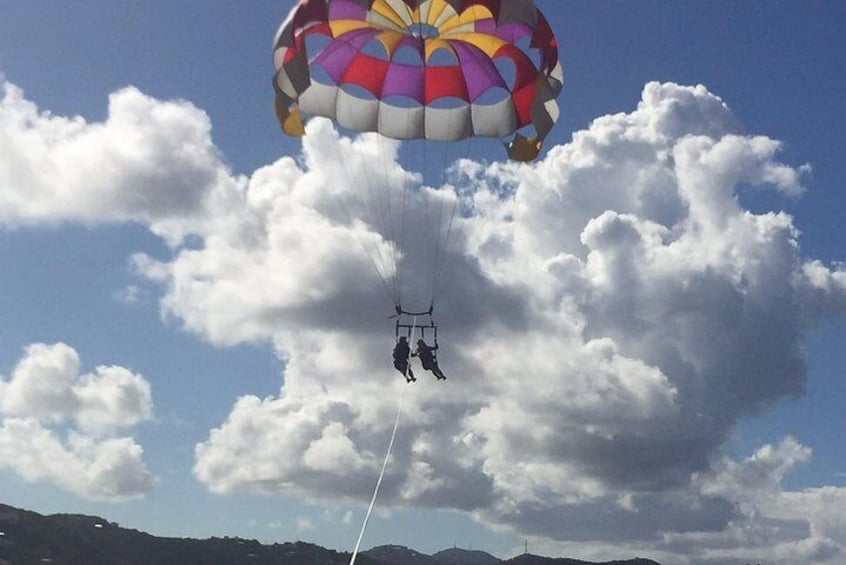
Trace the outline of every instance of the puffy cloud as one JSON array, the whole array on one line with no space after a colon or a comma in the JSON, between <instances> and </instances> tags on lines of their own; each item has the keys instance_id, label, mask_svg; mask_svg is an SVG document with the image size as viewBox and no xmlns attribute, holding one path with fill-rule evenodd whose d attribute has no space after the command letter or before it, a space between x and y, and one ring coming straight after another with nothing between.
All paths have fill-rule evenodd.
<instances>
[{"instance_id":1,"label":"puffy cloud","mask_svg":"<svg viewBox=\"0 0 846 565\"><path fill-rule=\"evenodd\" d=\"M754 214L742 208L737 191L774 189L788 196L801 195L804 166L795 168L775 160L781 144L767 137L743 135L725 103L704 88L651 83L634 112L601 117L535 165L459 162L452 171L461 193L448 283L437 311L444 332L442 364L451 378L443 389L426 382L386 393L386 381L401 381L387 363L391 342L377 313L384 302L369 260L394 252L399 271L426 273L420 251L379 222L371 207L351 204L378 186L387 202L396 203L403 193L417 199L406 210L429 210L450 200L448 190L413 189L415 178L396 166L394 148L369 137L342 139L323 121L310 123L301 164L286 158L253 174L238 206L212 212L201 248L184 249L164 263L137 257L138 271L165 285L164 310L215 343L270 340L286 360L285 384L277 398L241 398L226 421L196 448L195 474L213 490L287 491L311 497L367 497L390 430L396 396L406 406L384 492L385 502L472 510L481 520L549 540L642 541L708 539L736 535L755 520L745 486L764 474L771 482L770 498L779 498L781 474L809 454L792 440L737 465L713 463L735 423L781 397L802 393L805 377L802 332L821 310L843 301L842 271L800 259L798 233L790 216L781 212ZM839 546L805 528L805 535L785 536L784 555L833 555ZM409 229L426 230L421 219L410 214Z\"/></svg>"},{"instance_id":2,"label":"puffy cloud","mask_svg":"<svg viewBox=\"0 0 846 565\"><path fill-rule=\"evenodd\" d=\"M296 521L296 527L299 532L311 531L315 529L313 522L309 519L304 517L299 517Z\"/></svg>"},{"instance_id":3,"label":"puffy cloud","mask_svg":"<svg viewBox=\"0 0 846 565\"><path fill-rule=\"evenodd\" d=\"M795 439L788 437L778 446L767 445L761 448L752 456L741 462L726 460L715 467L713 476L708 477L703 486L703 492L736 500L746 500L753 504L758 503L759 499L768 497L779 492L782 481L787 472L798 463L809 461L812 451L798 443Z\"/></svg>"},{"instance_id":4,"label":"puffy cloud","mask_svg":"<svg viewBox=\"0 0 846 565\"><path fill-rule=\"evenodd\" d=\"M836 509L846 495L846 489L831 487L795 492L785 491L782 481L795 465L808 462L812 451L789 436L777 445L765 445L743 461L723 459L711 470L695 479L702 492L734 503L741 514L723 530L705 535L695 534L667 535L664 540L666 548L699 555L692 563L745 563L750 561L782 564L795 563L841 563L845 551L842 512Z\"/></svg>"},{"instance_id":5,"label":"puffy cloud","mask_svg":"<svg viewBox=\"0 0 846 565\"><path fill-rule=\"evenodd\" d=\"M608 560L631 554L649 555L659 561L684 565L744 565L750 563L773 563L780 565L799 563L835 564L843 561L845 528L841 508L846 489L832 486L796 491L785 490L782 480L795 466L811 460L811 450L788 436L777 445L765 445L743 460L719 458L708 471L697 474L684 493L665 491L658 497L652 497L647 507L641 506L644 501L642 494L627 497L615 512L606 507L599 519L591 512L567 517L588 530L592 528L638 534L658 532L657 538L644 541L641 535L615 536L611 542L597 540L597 535L586 535L584 541L575 536L565 542L555 542L549 537L535 537L532 544L536 551L552 554L566 553L597 561ZM679 517L688 523L693 515L711 519L701 521L698 528L682 532L672 524ZM654 508L655 499L673 500L678 504Z\"/></svg>"},{"instance_id":6,"label":"puffy cloud","mask_svg":"<svg viewBox=\"0 0 846 565\"><path fill-rule=\"evenodd\" d=\"M230 189L234 180L219 158L210 136L211 124L206 114L186 101L158 101L131 87L113 93L109 100L108 117L102 122L89 123L81 117L65 118L42 111L14 84L1 82L0 90L0 225L13 226L41 223L115 221L140 221L151 223L157 232L177 240L184 234L183 221L199 215L212 193Z\"/></svg>"},{"instance_id":7,"label":"puffy cloud","mask_svg":"<svg viewBox=\"0 0 846 565\"><path fill-rule=\"evenodd\" d=\"M802 261L793 218L782 212L754 214L742 208L737 191L773 189L791 197L802 193L803 168L777 162L778 141L743 134L725 103L704 88L652 83L634 112L601 117L535 165L459 162L452 171L461 193L448 279L436 314L443 324L442 365L451 379L444 385L423 382L393 391L386 382L402 382L389 365L390 332L379 315L385 304L371 260L386 256L396 259L397 273L427 273L415 240L399 239L364 200L376 189L392 204L409 197L407 229L425 231L422 211L450 204L450 190L414 189L416 178L395 165L395 148L370 136L342 139L323 121L310 123L301 163L285 158L253 174L245 191L203 224L202 246L179 250L169 262L136 257L137 271L165 286L164 311L215 343L270 340L286 360L285 384L277 398L242 397L226 420L196 450L195 474L213 490L287 491L310 497L368 497L393 422L395 401L405 402L403 421L384 490L384 502L468 509L484 521L547 539L629 541L718 536L753 519L739 494L758 466L779 486L781 466L767 467L765 451L738 471L704 482L735 423L781 397L801 394L806 374L801 335L823 305L842 301L841 271ZM834 546L798 536L796 551L829 551ZM391 281L393 264L380 272ZM779 447L780 461L793 443ZM807 455L794 447L795 461Z\"/></svg>"},{"instance_id":8,"label":"puffy cloud","mask_svg":"<svg viewBox=\"0 0 846 565\"><path fill-rule=\"evenodd\" d=\"M71 432L67 441L63 441L56 432L45 427L33 418L6 418L0 426L0 451L4 467L9 467L28 481L48 481L83 496L95 499L118 499L142 495L153 487L156 480L143 464L141 447L128 437L97 440Z\"/></svg>"},{"instance_id":9,"label":"puffy cloud","mask_svg":"<svg viewBox=\"0 0 846 565\"><path fill-rule=\"evenodd\" d=\"M90 433L107 433L116 429L127 428L150 418L152 411L151 389L149 383L141 376L121 367L113 366L97 367L93 373L79 375L80 360L75 350L66 344L59 343L54 345L34 344L26 348L25 357L16 365L8 382L0 381L0 414L9 417L34 418L48 423L72 420L84 431Z\"/></svg>"},{"instance_id":10,"label":"puffy cloud","mask_svg":"<svg viewBox=\"0 0 846 565\"><path fill-rule=\"evenodd\" d=\"M810 321L820 318L842 316L846 311L846 264L838 262L835 269L830 269L818 260L813 260L802 265L801 273L796 276L796 284L801 294L801 304L806 315Z\"/></svg>"},{"instance_id":11,"label":"puffy cloud","mask_svg":"<svg viewBox=\"0 0 846 565\"><path fill-rule=\"evenodd\" d=\"M131 437L115 437L118 432L151 418L152 406L150 385L143 377L118 366L99 367L89 374L79 374L80 361L77 352L68 345L60 343L55 345L31 344L7 380L0 378L0 468L6 467L30 481L48 481L86 497L101 499L125 498L144 494L152 488L156 480L142 462L142 449Z\"/></svg>"}]
</instances>

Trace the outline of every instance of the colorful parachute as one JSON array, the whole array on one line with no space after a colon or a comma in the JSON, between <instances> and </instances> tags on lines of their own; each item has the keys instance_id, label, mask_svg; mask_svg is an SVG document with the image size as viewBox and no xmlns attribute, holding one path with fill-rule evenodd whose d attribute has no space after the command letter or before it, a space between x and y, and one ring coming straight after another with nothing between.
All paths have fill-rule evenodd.
<instances>
[{"instance_id":1,"label":"colorful parachute","mask_svg":"<svg viewBox=\"0 0 846 565\"><path fill-rule=\"evenodd\" d=\"M555 34L532 0L300 0L278 31L274 46L276 108L281 127L291 136L304 134L303 115L328 117L350 130L376 132L394 139L424 139L454 141L473 136L504 138L510 158L525 161L535 159L560 112L555 101L563 82Z\"/></svg>"}]
</instances>

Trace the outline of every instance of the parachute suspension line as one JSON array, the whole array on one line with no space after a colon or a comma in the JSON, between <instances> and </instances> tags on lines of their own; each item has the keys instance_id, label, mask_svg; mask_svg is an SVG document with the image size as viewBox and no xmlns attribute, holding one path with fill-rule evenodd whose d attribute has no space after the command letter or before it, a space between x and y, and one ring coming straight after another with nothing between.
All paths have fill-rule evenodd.
<instances>
[{"instance_id":1,"label":"parachute suspension line","mask_svg":"<svg viewBox=\"0 0 846 565\"><path fill-rule=\"evenodd\" d=\"M378 185L375 189L378 193L373 197L374 208L378 208L382 227L382 233L391 243L388 253L393 272L391 276L391 282L396 302L400 300L399 279L397 264L397 243L395 235L395 223L392 211L392 194L388 179L388 169L386 161L386 152L383 147L383 136L377 132L373 132L376 138L377 157L380 173Z\"/></svg>"},{"instance_id":2,"label":"parachute suspension line","mask_svg":"<svg viewBox=\"0 0 846 565\"><path fill-rule=\"evenodd\" d=\"M434 303L438 297L442 277L447 256L447 247L449 243L457 211L459 195L456 194L452 204L445 234L443 240L443 244L440 249L435 261L435 270L432 283L432 303Z\"/></svg>"},{"instance_id":3,"label":"parachute suspension line","mask_svg":"<svg viewBox=\"0 0 846 565\"><path fill-rule=\"evenodd\" d=\"M392 291L391 296L395 303L399 300L396 275L396 264L393 243L390 209L389 201L390 195L387 190L386 173L381 175L377 174L370 175L364 180L365 188L359 192L373 223L382 238L392 241L387 251L383 251L382 245L376 247L379 256L383 266L383 274L391 273L388 277ZM376 137L377 159L382 161L381 135L374 131ZM384 171L386 167L376 164L378 170ZM380 193L385 191L385 197Z\"/></svg>"},{"instance_id":4,"label":"parachute suspension line","mask_svg":"<svg viewBox=\"0 0 846 565\"><path fill-rule=\"evenodd\" d=\"M431 278L431 303L434 304L438 299L442 278L447 257L447 253L458 208L459 195L456 186L456 193L451 205L446 204L443 198L438 198L437 226L435 232L435 236L432 265L433 271ZM439 181L440 185L446 185L447 179L446 169L447 165L447 155L446 150L443 155L443 162L441 166L441 175ZM463 152L459 152L459 158L468 158L471 136L463 138ZM448 206L449 213L445 213L445 208ZM452 128L452 122L448 127Z\"/></svg>"},{"instance_id":5,"label":"parachute suspension line","mask_svg":"<svg viewBox=\"0 0 846 565\"><path fill-rule=\"evenodd\" d=\"M379 264L371 251L369 250L367 245L355 229L350 228L365 254L368 260L368 263L382 285L386 293L394 300L394 294L391 287L383 274L383 269L380 269ZM350 225L354 224L354 219L352 215L345 204L340 204L333 202L338 209L342 209Z\"/></svg>"},{"instance_id":6,"label":"parachute suspension line","mask_svg":"<svg viewBox=\"0 0 846 565\"><path fill-rule=\"evenodd\" d=\"M400 232L399 236L403 250L406 249L406 215L408 200L408 196L411 189L408 182L403 181L401 196ZM409 129L412 118L412 108L406 108L406 129ZM401 300L401 296L396 305L398 309L400 306Z\"/></svg>"},{"instance_id":7,"label":"parachute suspension line","mask_svg":"<svg viewBox=\"0 0 846 565\"><path fill-rule=\"evenodd\" d=\"M433 272L431 282L431 299L434 304L435 293L437 282L438 272L440 268L441 255L446 244L446 239L442 239L444 203L440 195L437 201L438 212L436 217L437 221L433 253ZM438 183L443 186L446 180L446 154L444 154L443 161L441 165L441 177ZM451 138L452 128L452 122L450 122L448 130Z\"/></svg>"},{"instance_id":8,"label":"parachute suspension line","mask_svg":"<svg viewBox=\"0 0 846 565\"><path fill-rule=\"evenodd\" d=\"M381 162L382 158L382 139L378 133L374 133L376 148L376 163L371 175L365 175L364 182L367 188L363 196L376 230L386 239L392 239L390 235L390 217L386 211L387 203L380 197L385 188L385 178L384 169ZM396 270L389 277L392 293L396 294ZM386 252L386 266L391 267L393 254L389 248Z\"/></svg>"},{"instance_id":9,"label":"parachute suspension line","mask_svg":"<svg viewBox=\"0 0 846 565\"><path fill-rule=\"evenodd\" d=\"M408 187L406 182L402 182L399 191L398 203L399 211L396 210L397 204L394 200L394 194L398 191L393 189L389 181L389 165L383 142L384 136L377 134L378 140L379 157L382 164L383 194L381 201L386 203L386 218L389 229L389 236L392 243L390 248L392 264L394 268L393 280L394 280L395 295L394 306L399 307L402 301L403 277L403 270L400 265L402 251L405 247L406 231L406 212ZM411 120L411 109L407 108L405 112L407 127Z\"/></svg>"},{"instance_id":10,"label":"parachute suspension line","mask_svg":"<svg viewBox=\"0 0 846 565\"><path fill-rule=\"evenodd\" d=\"M402 237L398 237L398 232L402 232L401 225L397 225L397 219L394 202L394 194L396 191L389 182L390 180L390 170L393 169L392 162L390 167L386 158L383 154L382 158L383 172L385 183L385 191L388 203L388 215L391 228L390 235L392 243L391 248L392 260L394 267L394 278L398 300L401 300L401 289L402 285L401 270L398 263L403 243ZM404 187L400 187L399 190L404 190Z\"/></svg>"},{"instance_id":11,"label":"parachute suspension line","mask_svg":"<svg viewBox=\"0 0 846 565\"><path fill-rule=\"evenodd\" d=\"M388 295L394 303L398 303L399 298L385 276L387 269L386 261L378 246L374 249L369 248L367 244L355 228L355 216L342 196L333 196L329 198L335 208L345 216L350 228L369 261L370 266ZM357 176L353 175L343 153L339 146L338 151L338 159L344 169L347 178L352 181L354 191L359 194L363 194Z\"/></svg>"},{"instance_id":12,"label":"parachute suspension line","mask_svg":"<svg viewBox=\"0 0 846 565\"><path fill-rule=\"evenodd\" d=\"M355 546L350 560L349 565L354 565L371 515L379 492L392 451L396 435L399 425L404 405L406 387L404 387L398 403L397 413L389 442L378 479ZM411 340L413 343L416 326L417 317L415 315L412 322ZM407 377L410 364L406 366L406 379Z\"/></svg>"},{"instance_id":13,"label":"parachute suspension line","mask_svg":"<svg viewBox=\"0 0 846 565\"><path fill-rule=\"evenodd\" d=\"M435 287L436 281L435 281L440 259L442 243L443 215L443 201L439 193L437 200L437 206L435 236L433 244L432 257L432 262L431 264L433 269L431 277L431 289L430 294L432 302L434 302ZM443 177L440 183L443 186Z\"/></svg>"},{"instance_id":14,"label":"parachute suspension line","mask_svg":"<svg viewBox=\"0 0 846 565\"><path fill-rule=\"evenodd\" d=\"M388 295L394 300L395 292L385 274L389 271L389 265L379 246L368 245L358 231L354 229L355 217L350 213L346 204L343 204L350 225L357 240L365 253L374 272ZM361 191L357 186L355 191ZM355 180L354 184L359 185Z\"/></svg>"},{"instance_id":15,"label":"parachute suspension line","mask_svg":"<svg viewBox=\"0 0 846 565\"><path fill-rule=\"evenodd\" d=\"M433 189L436 189L437 181L430 180L436 176L433 172L430 176L430 149L428 141L425 138L422 143L423 149L423 164L421 192L420 197L423 201L424 225L426 229L425 231L433 234L433 241L429 242L421 242L420 247L427 247L426 252L428 253L427 262L428 265L434 265L435 253L435 246L440 233L431 229L430 198L425 192L425 188L427 184L431 184ZM422 34L419 36L420 50L424 75L425 77L427 64L428 64L425 39ZM425 90L429 84L424 81L424 99L428 99ZM431 309L434 303L432 296L430 292L429 300ZM424 131L428 125L424 124ZM426 119L424 111L424 120ZM418 20L418 24L422 23ZM421 252L421 256L425 256Z\"/></svg>"},{"instance_id":16,"label":"parachute suspension line","mask_svg":"<svg viewBox=\"0 0 846 565\"><path fill-rule=\"evenodd\" d=\"M440 254L436 259L435 272L432 285L432 304L436 301L439 295L441 278L445 269L445 265L447 257L447 250L450 240L455 220L457 216L459 202L460 198L459 187L455 186L455 197L452 204L447 225L446 232L443 239L443 247ZM462 158L466 159L469 155L471 137L466 137L464 145L464 150Z\"/></svg>"}]
</instances>

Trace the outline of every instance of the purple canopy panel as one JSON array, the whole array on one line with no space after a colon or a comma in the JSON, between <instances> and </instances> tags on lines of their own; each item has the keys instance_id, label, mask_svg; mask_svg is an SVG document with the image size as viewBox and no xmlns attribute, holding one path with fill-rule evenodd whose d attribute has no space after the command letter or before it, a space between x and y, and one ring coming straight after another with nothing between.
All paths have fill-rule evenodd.
<instances>
[{"instance_id":1,"label":"purple canopy panel","mask_svg":"<svg viewBox=\"0 0 846 565\"><path fill-rule=\"evenodd\" d=\"M422 105L424 103L425 81L425 68L421 65L412 65L397 63L391 63L386 74L382 92L382 98L393 95L397 95L406 96L416 101Z\"/></svg>"},{"instance_id":2,"label":"purple canopy panel","mask_svg":"<svg viewBox=\"0 0 846 565\"><path fill-rule=\"evenodd\" d=\"M344 34L330 43L312 59L312 64L319 64L325 69L335 83L339 84L349 63L362 48L378 34L380 30L370 29L359 29Z\"/></svg>"},{"instance_id":3,"label":"purple canopy panel","mask_svg":"<svg viewBox=\"0 0 846 565\"><path fill-rule=\"evenodd\" d=\"M532 29L526 24L518 22L511 22L502 25L496 28L493 34L508 42L513 44L525 37L533 35Z\"/></svg>"},{"instance_id":4,"label":"purple canopy panel","mask_svg":"<svg viewBox=\"0 0 846 565\"><path fill-rule=\"evenodd\" d=\"M490 35L496 35L496 30L497 28L495 19L489 18L485 19L480 19L475 22L475 32L482 33Z\"/></svg>"},{"instance_id":5,"label":"purple canopy panel","mask_svg":"<svg viewBox=\"0 0 846 565\"><path fill-rule=\"evenodd\" d=\"M492 60L480 49L468 43L456 40L450 40L449 43L455 51L458 57L461 69L467 88L470 101L474 101L485 92L493 87L500 87L507 90L507 86Z\"/></svg>"},{"instance_id":6,"label":"purple canopy panel","mask_svg":"<svg viewBox=\"0 0 846 565\"><path fill-rule=\"evenodd\" d=\"M373 27L365 27L351 30L341 34L334 39L337 41L341 41L346 42L360 49L369 41L381 32L381 30Z\"/></svg>"},{"instance_id":7,"label":"purple canopy panel","mask_svg":"<svg viewBox=\"0 0 846 565\"><path fill-rule=\"evenodd\" d=\"M335 0L329 4L329 21L338 20L356 20L365 21L367 16L367 10L360 4L352 0Z\"/></svg>"}]
</instances>

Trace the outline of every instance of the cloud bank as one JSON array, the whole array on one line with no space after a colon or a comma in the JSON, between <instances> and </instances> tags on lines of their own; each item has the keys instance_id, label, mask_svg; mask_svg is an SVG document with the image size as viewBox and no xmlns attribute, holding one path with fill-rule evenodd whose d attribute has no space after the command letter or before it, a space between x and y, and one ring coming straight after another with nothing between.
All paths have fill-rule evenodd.
<instances>
[{"instance_id":1,"label":"cloud bank","mask_svg":"<svg viewBox=\"0 0 846 565\"><path fill-rule=\"evenodd\" d=\"M241 397L226 420L196 450L195 475L215 491L290 492L311 498L344 497L366 500L389 433L396 396L405 394L409 409L382 497L385 503L465 509L487 523L544 539L651 548L683 548L689 554L703 535L713 546L692 559L721 561L741 548L760 552L771 545L748 533L751 522L771 536L784 536L776 501L787 495L772 487L766 502L747 502L745 489L728 488L731 476L758 462L723 462L720 450L739 419L756 413L780 398L801 395L805 380L803 332L818 316L844 300L843 271L801 259L797 228L785 212L754 214L741 206L741 190L774 190L790 198L802 194L804 168L778 162L779 141L743 133L725 103L704 88L651 83L634 112L602 117L534 165L458 163L452 172L462 194L448 284L437 310L447 334L442 360L452 378L446 388L429 383L401 392L387 361L390 328L380 319L379 292L355 239L373 238L388 246L392 236L363 212L354 222L334 212L330 201L363 189L349 180L379 153L372 138L340 139L326 123L311 123L301 162L286 158L252 175L239 210L205 234L203 250L185 250L164 264L139 259L140 270L166 287L165 311L214 343L271 340L288 361L284 386L276 398ZM788 519L802 523L769 551L776 560L841 555L839 538L817 531L816 522L792 514ZM762 450L787 461L758 471L766 484L778 484L782 471L810 455L794 439ZM391 167L380 182L400 191L408 180L402 171ZM416 268L412 245L401 248L400 268ZM435 200L439 192L422 190L417 197Z\"/></svg>"},{"instance_id":2,"label":"cloud bank","mask_svg":"<svg viewBox=\"0 0 846 565\"><path fill-rule=\"evenodd\" d=\"M112 95L108 120L97 125L42 113L7 83L0 140L27 139L34 149L23 154L0 152L0 159L25 171L0 179L5 225L49 222L142 221L173 245L173 256L162 261L140 254L132 262L139 278L162 287L162 313L217 346L252 341L270 342L286 361L284 383L276 397L240 397L225 420L196 449L194 475L214 492L285 492L315 500L368 500L400 397L406 409L380 503L464 510L492 527L514 530L553 547L559 542L591 559L639 552L676 563L839 562L846 550L846 531L835 509L846 491L832 486L791 493L780 482L788 471L811 458L810 450L793 437L761 448L744 460L725 459L722 448L737 422L782 398L801 395L805 382L804 332L822 316L841 316L846 308L846 270L803 258L794 219L782 212L753 213L742 206L744 191L771 190L793 199L803 193L806 167L781 163L778 140L744 133L726 104L703 86L650 83L633 111L598 118L536 164L458 162L449 171L460 198L437 309L446 383L423 380L410 388L390 366L391 308L374 273L374 257L391 256L403 273L427 273L427 258L415 237L397 239L393 225L378 222L378 209L351 204L376 186L390 203L408 197L408 230L423 233L427 220L411 211L449 207L454 191L415 186L419 177L397 164L397 147L370 136L344 139L325 121L310 122L300 159L285 157L245 178L236 177L217 159L205 114L185 102L160 102L129 88ZM92 140L85 153L102 155L128 176L93 183L96 171L82 166L53 178L82 178L72 189L98 201L94 208L52 205L53 194L23 202L25 183L53 191L53 183L32 178L32 170L61 170L64 153ZM131 148L149 161L107 151L101 139L123 123L133 124ZM78 411L50 415L95 428L111 416L85 420ZM139 108L157 118L136 128Z\"/></svg>"},{"instance_id":3,"label":"cloud bank","mask_svg":"<svg viewBox=\"0 0 846 565\"><path fill-rule=\"evenodd\" d=\"M142 459L142 449L133 438L118 434L150 418L152 413L151 386L143 377L119 366L100 366L91 373L80 373L80 360L76 351L65 343L50 344L33 344L28 347L8 378L0 377L0 468L7 468L29 481L46 481L85 497L96 499L121 499L143 495L155 485L155 478L146 468Z\"/></svg>"},{"instance_id":4,"label":"cloud bank","mask_svg":"<svg viewBox=\"0 0 846 565\"><path fill-rule=\"evenodd\" d=\"M160 235L178 239L183 224L199 218L207 200L214 198L213 193L232 189L230 185L237 182L222 163L210 137L211 124L206 114L186 101L158 101L131 87L117 91L110 96L106 121L91 123L79 116L68 118L43 111L25 97L21 89L9 82L0 83L0 228L78 222L88 223L131 221L145 223Z\"/></svg>"}]
</instances>

